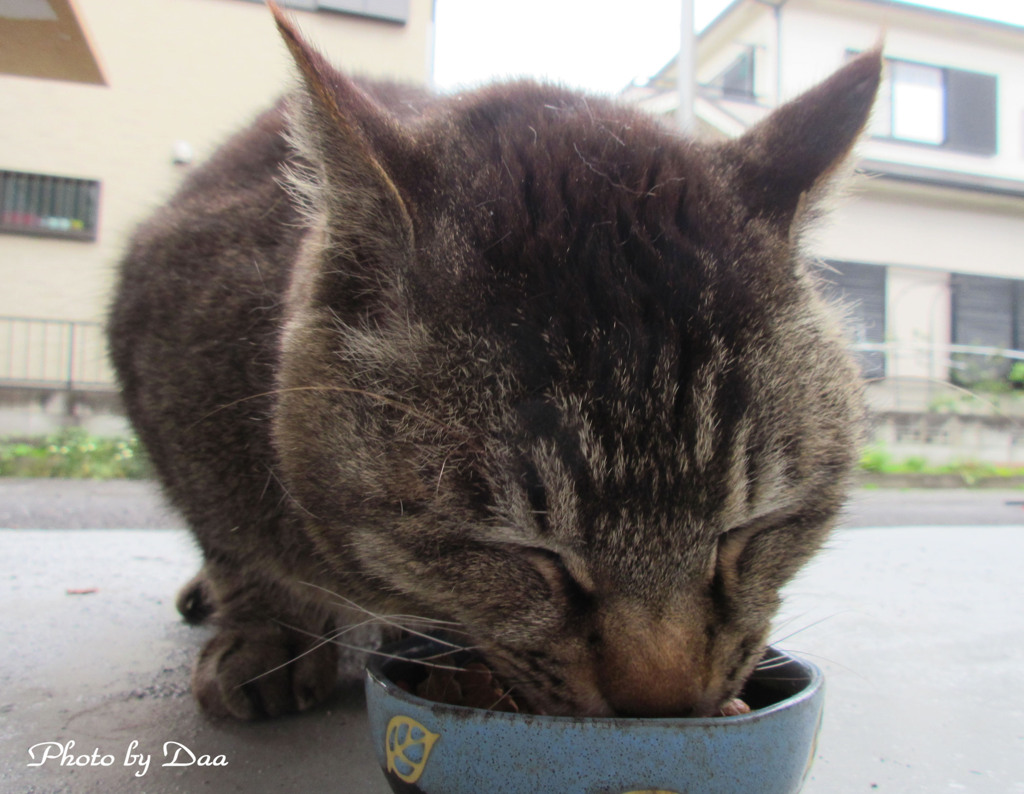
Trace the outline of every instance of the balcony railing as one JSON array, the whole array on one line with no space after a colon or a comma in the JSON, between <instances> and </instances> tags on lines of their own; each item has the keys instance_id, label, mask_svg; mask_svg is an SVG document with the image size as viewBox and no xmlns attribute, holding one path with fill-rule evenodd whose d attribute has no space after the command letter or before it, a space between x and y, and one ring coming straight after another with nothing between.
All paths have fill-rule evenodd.
<instances>
[{"instance_id":1,"label":"balcony railing","mask_svg":"<svg viewBox=\"0 0 1024 794\"><path fill-rule=\"evenodd\" d=\"M0 386L76 390L109 390L115 387L115 378L107 358L105 333L102 323L0 316ZM1014 362L1024 362L1024 351L999 348L962 345L887 342L851 344L851 350L861 354L885 355L887 360L884 380L895 381L921 378L908 369L925 370L934 374L928 379L934 386L947 379L960 380L973 368L969 362L976 361L982 371L1008 372ZM912 359L916 360L915 368L905 365Z\"/></svg>"},{"instance_id":2,"label":"balcony railing","mask_svg":"<svg viewBox=\"0 0 1024 794\"><path fill-rule=\"evenodd\" d=\"M0 385L10 387L76 390L111 390L114 386L114 377L106 356L106 341L102 324L97 322L80 322L32 318L0 317Z\"/></svg>"}]
</instances>

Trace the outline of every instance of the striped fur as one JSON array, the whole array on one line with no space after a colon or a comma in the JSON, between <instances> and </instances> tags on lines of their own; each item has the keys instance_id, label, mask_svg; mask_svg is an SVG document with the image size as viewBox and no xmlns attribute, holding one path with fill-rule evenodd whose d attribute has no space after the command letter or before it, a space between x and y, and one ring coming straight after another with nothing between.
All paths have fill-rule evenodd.
<instances>
[{"instance_id":1,"label":"striped fur","mask_svg":"<svg viewBox=\"0 0 1024 794\"><path fill-rule=\"evenodd\" d=\"M111 314L110 341L127 408L170 497L189 519L207 562L180 602L184 612L220 626L198 662L194 683L199 702L212 713L250 717L308 707L331 690L335 656L329 644L268 675L263 675L353 618L350 605L453 622L460 640L478 647L525 701L552 714L706 714L737 693L763 647L780 589L821 546L842 502L846 477L856 456L862 403L834 309L822 302L800 243L802 225L844 162L867 117L878 79L880 54L865 55L737 141L714 145L692 142L631 108L528 81L437 100L392 86L358 85L334 70L280 17L302 79L297 91L224 146L132 240Z\"/></svg>"}]
</instances>

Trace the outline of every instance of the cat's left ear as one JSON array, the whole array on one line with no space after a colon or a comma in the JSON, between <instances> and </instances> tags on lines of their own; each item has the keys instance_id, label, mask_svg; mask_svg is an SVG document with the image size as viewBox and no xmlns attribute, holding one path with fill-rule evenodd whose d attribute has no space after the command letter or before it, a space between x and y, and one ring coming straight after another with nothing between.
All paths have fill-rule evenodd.
<instances>
[{"instance_id":1,"label":"cat's left ear","mask_svg":"<svg viewBox=\"0 0 1024 794\"><path fill-rule=\"evenodd\" d=\"M307 43L276 3L268 2L279 30L297 66L303 85L293 104L291 141L314 169L314 184L310 186L314 208L325 213L329 245L336 255L347 257L345 272L369 284L387 282L387 272L405 265L413 251L413 227L409 211L387 168L387 162L410 145L391 116L345 75L334 68L321 53Z\"/></svg>"},{"instance_id":2,"label":"cat's left ear","mask_svg":"<svg viewBox=\"0 0 1024 794\"><path fill-rule=\"evenodd\" d=\"M734 183L744 202L754 214L772 219L788 228L792 223L804 196L813 195L846 160L868 121L880 81L882 65L881 48L859 55L822 83L778 109L739 138L723 146L724 157L734 168Z\"/></svg>"}]
</instances>

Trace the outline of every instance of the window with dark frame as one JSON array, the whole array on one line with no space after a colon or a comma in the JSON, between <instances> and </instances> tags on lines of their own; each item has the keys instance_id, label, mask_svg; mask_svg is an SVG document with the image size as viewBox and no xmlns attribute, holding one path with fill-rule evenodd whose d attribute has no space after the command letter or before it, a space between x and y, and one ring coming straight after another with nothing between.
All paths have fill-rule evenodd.
<instances>
[{"instance_id":1,"label":"window with dark frame","mask_svg":"<svg viewBox=\"0 0 1024 794\"><path fill-rule=\"evenodd\" d=\"M1024 350L1024 280L953 273L951 277L952 305L951 340L953 344L1009 350ZM1013 367L1012 362L1003 356L986 356L958 353L952 356L951 381L964 386L975 386L981 383L1006 382Z\"/></svg>"},{"instance_id":2,"label":"window with dark frame","mask_svg":"<svg viewBox=\"0 0 1024 794\"><path fill-rule=\"evenodd\" d=\"M751 101L755 98L754 87L754 47L748 47L731 64L709 83L707 87L718 90L723 98Z\"/></svg>"},{"instance_id":3,"label":"window with dark frame","mask_svg":"<svg viewBox=\"0 0 1024 794\"><path fill-rule=\"evenodd\" d=\"M870 130L874 137L934 146L952 151L982 155L994 155L997 150L997 76L903 60L887 58L885 74L876 103Z\"/></svg>"},{"instance_id":4,"label":"window with dark frame","mask_svg":"<svg viewBox=\"0 0 1024 794\"><path fill-rule=\"evenodd\" d=\"M93 241L97 236L100 185L99 181L32 173L0 170L0 232Z\"/></svg>"},{"instance_id":5,"label":"window with dark frame","mask_svg":"<svg viewBox=\"0 0 1024 794\"><path fill-rule=\"evenodd\" d=\"M886 312L886 289L887 271L884 266L847 262L829 262L817 272L823 283L824 293L828 299L839 303L847 311L847 327L850 333L850 343L879 344L885 342ZM865 379L879 379L886 375L885 354L881 351L858 351L854 354L860 364L862 375Z\"/></svg>"},{"instance_id":6,"label":"window with dark frame","mask_svg":"<svg viewBox=\"0 0 1024 794\"><path fill-rule=\"evenodd\" d=\"M754 98L754 55L753 48L749 48L722 74L722 91L725 96L750 99Z\"/></svg>"}]
</instances>

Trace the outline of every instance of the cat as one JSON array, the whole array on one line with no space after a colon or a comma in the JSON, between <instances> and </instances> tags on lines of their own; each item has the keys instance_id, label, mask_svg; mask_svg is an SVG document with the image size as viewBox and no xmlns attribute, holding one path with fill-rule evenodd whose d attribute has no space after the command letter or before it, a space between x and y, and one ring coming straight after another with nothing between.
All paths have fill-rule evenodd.
<instances>
[{"instance_id":1,"label":"cat","mask_svg":"<svg viewBox=\"0 0 1024 794\"><path fill-rule=\"evenodd\" d=\"M444 97L387 84L354 81L335 69L276 8L276 21L297 66L300 86L217 151L133 237L121 264L108 326L110 350L128 413L170 501L184 514L202 548L204 567L178 598L184 617L217 627L196 661L192 690L206 713L247 719L307 709L333 692L339 661L333 638L371 612L432 620L481 654L521 701L548 715L707 716L738 693L763 653L781 589L821 546L840 510L862 432L862 391L835 309L820 297L813 264L801 248L802 231L824 204L867 120L880 77L881 52L867 52L733 141L697 142L631 106L525 80Z\"/></svg>"}]
</instances>

